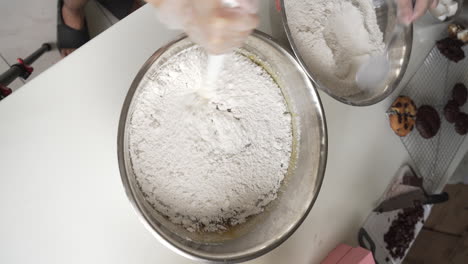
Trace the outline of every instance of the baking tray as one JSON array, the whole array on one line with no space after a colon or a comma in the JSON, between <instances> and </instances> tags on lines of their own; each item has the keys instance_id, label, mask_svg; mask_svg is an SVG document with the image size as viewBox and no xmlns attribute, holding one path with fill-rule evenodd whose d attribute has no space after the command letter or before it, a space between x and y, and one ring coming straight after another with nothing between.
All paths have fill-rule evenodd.
<instances>
[{"instance_id":1,"label":"baking tray","mask_svg":"<svg viewBox=\"0 0 468 264\"><path fill-rule=\"evenodd\" d=\"M425 139L420 136L419 132L415 129L405 137L401 137L401 141L410 155L414 165L413 167L418 175L424 178L424 188L430 195L441 191L448 179L444 177L447 170L465 137L455 132L454 125L446 121L443 112L443 108L451 97L453 86L457 83L463 83L468 86L468 57L457 63L450 61L440 53L436 46L434 47L418 70L413 76L400 94L411 97L418 107L424 105L432 105L438 112L441 119L441 127L437 135L430 139ZM463 107L459 108L464 112L468 112L468 102ZM463 49L468 56L468 46L464 46Z\"/></svg>"}]
</instances>

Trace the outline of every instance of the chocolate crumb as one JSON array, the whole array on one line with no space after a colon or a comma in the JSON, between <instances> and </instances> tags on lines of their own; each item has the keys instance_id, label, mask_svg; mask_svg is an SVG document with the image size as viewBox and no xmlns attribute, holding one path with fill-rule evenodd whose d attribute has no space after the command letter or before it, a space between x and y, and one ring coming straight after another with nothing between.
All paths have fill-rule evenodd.
<instances>
[{"instance_id":1,"label":"chocolate crumb","mask_svg":"<svg viewBox=\"0 0 468 264\"><path fill-rule=\"evenodd\" d=\"M397 215L396 219L393 220L389 229L384 235L384 241L386 244L386 248L389 252L391 257L395 259L400 259L405 255L406 251L411 243L415 237L415 228L417 223L423 219L424 213L424 209L421 205L417 207L405 209Z\"/></svg>"}]
</instances>

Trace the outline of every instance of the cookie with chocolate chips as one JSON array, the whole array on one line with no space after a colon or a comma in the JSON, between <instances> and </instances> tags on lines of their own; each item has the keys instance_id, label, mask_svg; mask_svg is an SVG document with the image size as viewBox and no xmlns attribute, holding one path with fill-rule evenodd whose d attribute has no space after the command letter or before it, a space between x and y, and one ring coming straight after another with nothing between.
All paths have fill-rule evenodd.
<instances>
[{"instance_id":1,"label":"cookie with chocolate chips","mask_svg":"<svg viewBox=\"0 0 468 264\"><path fill-rule=\"evenodd\" d=\"M392 111L403 114L405 114L411 117L415 117L417 112L417 108L414 102L410 97L406 96L399 96L393 103L391 107Z\"/></svg>"},{"instance_id":2,"label":"cookie with chocolate chips","mask_svg":"<svg viewBox=\"0 0 468 264\"><path fill-rule=\"evenodd\" d=\"M390 125L392 129L398 136L403 137L409 134L413 129L415 124L415 120L413 118L406 116L408 115L396 114L391 114L389 117L390 121Z\"/></svg>"},{"instance_id":3,"label":"cookie with chocolate chips","mask_svg":"<svg viewBox=\"0 0 468 264\"><path fill-rule=\"evenodd\" d=\"M392 129L398 136L403 137L409 134L413 130L415 123L415 117L417 112L417 108L415 104L412 99L406 96L400 96L392 103L391 110L389 116L390 125Z\"/></svg>"}]
</instances>

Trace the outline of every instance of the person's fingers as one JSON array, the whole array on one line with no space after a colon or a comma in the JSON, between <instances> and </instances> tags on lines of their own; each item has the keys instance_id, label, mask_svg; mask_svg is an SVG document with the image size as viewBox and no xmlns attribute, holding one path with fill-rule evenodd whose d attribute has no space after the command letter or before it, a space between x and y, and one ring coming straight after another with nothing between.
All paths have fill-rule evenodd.
<instances>
[{"instance_id":1,"label":"person's fingers","mask_svg":"<svg viewBox=\"0 0 468 264\"><path fill-rule=\"evenodd\" d=\"M241 42L245 40L252 32L254 30L246 30L248 31L233 32L229 34L225 34L222 38L227 41L224 42Z\"/></svg>"},{"instance_id":2,"label":"person's fingers","mask_svg":"<svg viewBox=\"0 0 468 264\"><path fill-rule=\"evenodd\" d=\"M228 52L234 49L242 46L247 37L251 34L251 30L247 31L239 32L220 32L214 37L211 36L209 41L206 43L200 43L209 53L214 54L220 54Z\"/></svg>"},{"instance_id":3,"label":"person's fingers","mask_svg":"<svg viewBox=\"0 0 468 264\"><path fill-rule=\"evenodd\" d=\"M227 8L221 5L219 0L204 0L192 10L195 12L190 22L186 26L186 31L192 40L205 48L210 54L220 54L228 52L242 45L247 37L258 24L259 20L256 14L245 11L242 7L238 8ZM248 2L255 4L256 0L245 0L244 5Z\"/></svg>"},{"instance_id":4,"label":"person's fingers","mask_svg":"<svg viewBox=\"0 0 468 264\"><path fill-rule=\"evenodd\" d=\"M234 17L218 17L214 18L205 26L196 23L194 26L190 27L190 31L194 38L201 39L206 38L207 42L211 45L219 45L223 42L229 42L233 39L239 38L240 39L245 39L257 25L259 21L257 15L238 15ZM203 28L203 31L198 30ZM206 23L205 21L200 23Z\"/></svg>"},{"instance_id":5,"label":"person's fingers","mask_svg":"<svg viewBox=\"0 0 468 264\"><path fill-rule=\"evenodd\" d=\"M438 6L439 2L439 0L433 0L432 3L431 8L436 8Z\"/></svg>"},{"instance_id":6,"label":"person's fingers","mask_svg":"<svg viewBox=\"0 0 468 264\"><path fill-rule=\"evenodd\" d=\"M412 0L397 0L398 14L398 16L401 22L405 24L410 24L412 20L413 10Z\"/></svg>"},{"instance_id":7,"label":"person's fingers","mask_svg":"<svg viewBox=\"0 0 468 264\"><path fill-rule=\"evenodd\" d=\"M258 26L259 22L259 17L255 14L244 14L244 15L236 17L232 22L229 27L234 31L246 31L254 29Z\"/></svg>"},{"instance_id":8,"label":"person's fingers","mask_svg":"<svg viewBox=\"0 0 468 264\"><path fill-rule=\"evenodd\" d=\"M62 57L63 58L69 55L77 49L62 49L61 48L60 53Z\"/></svg>"},{"instance_id":9,"label":"person's fingers","mask_svg":"<svg viewBox=\"0 0 468 264\"><path fill-rule=\"evenodd\" d=\"M234 49L242 47L245 41L245 39L238 39L240 40L236 40L232 42L231 42L229 46L226 46L227 51L225 52L228 52L234 50Z\"/></svg>"},{"instance_id":10,"label":"person's fingers","mask_svg":"<svg viewBox=\"0 0 468 264\"><path fill-rule=\"evenodd\" d=\"M156 7L158 7L162 4L163 0L144 0L147 2L154 5Z\"/></svg>"},{"instance_id":11,"label":"person's fingers","mask_svg":"<svg viewBox=\"0 0 468 264\"><path fill-rule=\"evenodd\" d=\"M199 1L195 0L196 1L191 0L191 8L193 11L193 15L198 16L209 16L215 14L216 11L219 10L223 9L222 1L218 0L202 0L204 1L197 0Z\"/></svg>"},{"instance_id":12,"label":"person's fingers","mask_svg":"<svg viewBox=\"0 0 468 264\"><path fill-rule=\"evenodd\" d=\"M250 33L249 31L248 33L244 33L241 35L227 35L222 37L220 42L216 43L217 46L223 49L226 49L233 50L233 49L241 47Z\"/></svg>"},{"instance_id":13,"label":"person's fingers","mask_svg":"<svg viewBox=\"0 0 468 264\"><path fill-rule=\"evenodd\" d=\"M411 20L412 21L413 21L419 18L425 14L431 3L431 0L417 0L416 3Z\"/></svg>"},{"instance_id":14,"label":"person's fingers","mask_svg":"<svg viewBox=\"0 0 468 264\"><path fill-rule=\"evenodd\" d=\"M216 41L211 41L203 45L208 52L212 54L221 54L226 53L238 47L242 46L242 44L245 39L246 38L231 39L233 38L226 38L222 37L224 38L217 38Z\"/></svg>"},{"instance_id":15,"label":"person's fingers","mask_svg":"<svg viewBox=\"0 0 468 264\"><path fill-rule=\"evenodd\" d=\"M258 12L258 0L237 0L238 4L239 4L241 9L242 9L246 12L252 14L254 14Z\"/></svg>"},{"instance_id":16,"label":"person's fingers","mask_svg":"<svg viewBox=\"0 0 468 264\"><path fill-rule=\"evenodd\" d=\"M209 54L218 55L224 54L230 51L226 46L218 45L208 45L204 47L205 49Z\"/></svg>"},{"instance_id":17,"label":"person's fingers","mask_svg":"<svg viewBox=\"0 0 468 264\"><path fill-rule=\"evenodd\" d=\"M216 13L211 22L214 27L218 29L224 28L225 30L234 31L243 31L250 30L256 28L259 22L259 18L256 14L244 13L239 12L235 10L231 10L223 8L216 10Z\"/></svg>"},{"instance_id":18,"label":"person's fingers","mask_svg":"<svg viewBox=\"0 0 468 264\"><path fill-rule=\"evenodd\" d=\"M230 52L236 48L243 46L244 40L238 40L240 41L225 43L221 43L220 45L214 46L209 46L205 49L211 54L217 55L224 54Z\"/></svg>"}]
</instances>

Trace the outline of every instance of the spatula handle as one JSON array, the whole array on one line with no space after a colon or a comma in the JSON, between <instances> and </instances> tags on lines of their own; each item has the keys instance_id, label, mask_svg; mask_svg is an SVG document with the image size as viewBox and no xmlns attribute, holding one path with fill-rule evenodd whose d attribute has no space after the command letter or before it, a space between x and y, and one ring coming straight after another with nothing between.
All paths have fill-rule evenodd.
<instances>
[{"instance_id":1,"label":"spatula handle","mask_svg":"<svg viewBox=\"0 0 468 264\"><path fill-rule=\"evenodd\" d=\"M447 192L443 192L443 193L435 195L431 195L427 196L427 202L426 200L425 204L436 204L445 202L449 200L449 194Z\"/></svg>"}]
</instances>

